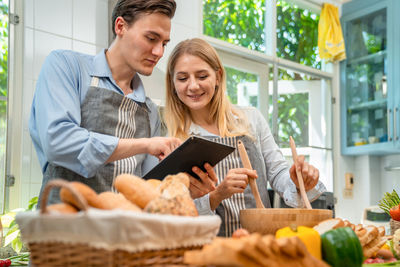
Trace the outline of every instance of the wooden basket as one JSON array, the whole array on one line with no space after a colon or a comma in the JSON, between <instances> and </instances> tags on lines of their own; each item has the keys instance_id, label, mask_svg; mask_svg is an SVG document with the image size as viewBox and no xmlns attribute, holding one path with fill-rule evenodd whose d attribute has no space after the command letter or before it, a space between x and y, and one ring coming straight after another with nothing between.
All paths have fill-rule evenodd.
<instances>
[{"instance_id":1,"label":"wooden basket","mask_svg":"<svg viewBox=\"0 0 400 267\"><path fill-rule=\"evenodd\" d=\"M251 233L256 232L263 234L271 234L275 235L275 233L278 229L292 225L312 227L324 220L332 218L333 213L332 210L316 209L306 209L284 208L266 208L264 209L245 209L240 211L240 219L241 225Z\"/></svg>"},{"instance_id":2,"label":"wooden basket","mask_svg":"<svg viewBox=\"0 0 400 267\"><path fill-rule=\"evenodd\" d=\"M30 251L30 256L31 266L38 266L42 267L53 266L71 267L86 266L90 267L101 266L123 266L127 267L136 266L194 266L183 264L183 255L186 250L197 249L200 247L183 248L164 250L137 252L133 253L121 250L110 250L95 248L85 244L81 244L78 242L73 244L57 242L33 242L27 244ZM49 193L53 187L63 187L70 191L79 204L81 210L87 211L88 205L85 199L69 184L62 180L55 180L48 183L43 192L41 203L41 214L47 214L47 201Z\"/></svg>"},{"instance_id":3,"label":"wooden basket","mask_svg":"<svg viewBox=\"0 0 400 267\"><path fill-rule=\"evenodd\" d=\"M400 229L400 221L395 221L397 220L390 219L390 235L394 235L395 231L398 229Z\"/></svg>"}]
</instances>

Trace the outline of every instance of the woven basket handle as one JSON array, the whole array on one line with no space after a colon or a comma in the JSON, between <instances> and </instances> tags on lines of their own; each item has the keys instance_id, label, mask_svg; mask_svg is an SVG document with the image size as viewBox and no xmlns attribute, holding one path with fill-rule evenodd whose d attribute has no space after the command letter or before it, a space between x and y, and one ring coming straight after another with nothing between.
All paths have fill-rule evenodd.
<instances>
[{"instance_id":1,"label":"woven basket handle","mask_svg":"<svg viewBox=\"0 0 400 267\"><path fill-rule=\"evenodd\" d=\"M55 187L65 188L65 189L69 190L72 195L75 199L76 200L79 207L77 207L81 210L87 211L88 209L88 205L86 199L70 184L64 180L60 179L56 179L47 183L43 191L43 193L40 204L41 208L41 214L46 214L47 212L47 201L51 190Z\"/></svg>"}]
</instances>

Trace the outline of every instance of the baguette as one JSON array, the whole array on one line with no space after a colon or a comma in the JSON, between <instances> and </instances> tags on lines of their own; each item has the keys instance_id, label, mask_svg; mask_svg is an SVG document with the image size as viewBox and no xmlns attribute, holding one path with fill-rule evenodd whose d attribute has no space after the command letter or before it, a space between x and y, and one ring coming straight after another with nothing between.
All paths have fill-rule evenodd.
<instances>
[{"instance_id":1,"label":"baguette","mask_svg":"<svg viewBox=\"0 0 400 267\"><path fill-rule=\"evenodd\" d=\"M74 187L83 197L87 202L89 206L95 207L99 205L99 202L97 194L94 190L87 185L80 182L70 182L70 185ZM60 193L60 199L65 203L71 204L77 208L79 207L78 203L68 189L64 188L61 188Z\"/></svg>"},{"instance_id":2,"label":"baguette","mask_svg":"<svg viewBox=\"0 0 400 267\"><path fill-rule=\"evenodd\" d=\"M114 186L118 191L124 195L124 197L141 208L145 208L148 203L154 199L158 198L159 193L154 188L154 187L141 178L132 175L126 174L121 174L115 178Z\"/></svg>"},{"instance_id":3,"label":"baguette","mask_svg":"<svg viewBox=\"0 0 400 267\"><path fill-rule=\"evenodd\" d=\"M118 193L108 192L104 192L98 195L99 202L99 204L96 208L108 210L117 209L133 211L137 212L141 212L141 209L136 205L130 201L126 199L123 194Z\"/></svg>"}]
</instances>

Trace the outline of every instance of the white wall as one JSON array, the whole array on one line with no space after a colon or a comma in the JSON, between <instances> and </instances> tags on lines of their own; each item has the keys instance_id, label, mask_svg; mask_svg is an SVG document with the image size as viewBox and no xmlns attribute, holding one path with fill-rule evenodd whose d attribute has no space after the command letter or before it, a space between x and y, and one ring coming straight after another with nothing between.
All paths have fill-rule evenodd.
<instances>
[{"instance_id":1,"label":"white wall","mask_svg":"<svg viewBox=\"0 0 400 267\"><path fill-rule=\"evenodd\" d=\"M20 23L16 29L23 38L16 41L24 43L20 51L15 51L22 55L22 60L15 65L15 79L22 81L22 88L16 87L11 89L14 97L10 101L10 105L23 110L20 119L17 114L10 118L11 132L15 133L19 132L22 135L11 135L11 157L12 162L10 172L16 176L16 185L10 188L10 209L26 206L30 198L38 195L42 180L42 173L30 137L28 129L28 120L36 81L45 58L54 49L69 49L90 54L95 54L108 45L108 0L24 0L19 8Z\"/></svg>"}]
</instances>

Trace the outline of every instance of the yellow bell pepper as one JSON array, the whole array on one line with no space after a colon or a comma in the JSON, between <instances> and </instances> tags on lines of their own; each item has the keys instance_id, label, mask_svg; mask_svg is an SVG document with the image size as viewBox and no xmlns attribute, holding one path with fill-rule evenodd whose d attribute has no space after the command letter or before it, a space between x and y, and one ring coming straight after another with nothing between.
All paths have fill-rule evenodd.
<instances>
[{"instance_id":1,"label":"yellow bell pepper","mask_svg":"<svg viewBox=\"0 0 400 267\"><path fill-rule=\"evenodd\" d=\"M303 226L289 226L291 227L286 227L278 230L276 233L276 238L288 237L297 236L305 245L310 253L311 254L318 259L322 260L321 251L321 241L320 236L318 232L312 228L307 227Z\"/></svg>"}]
</instances>

